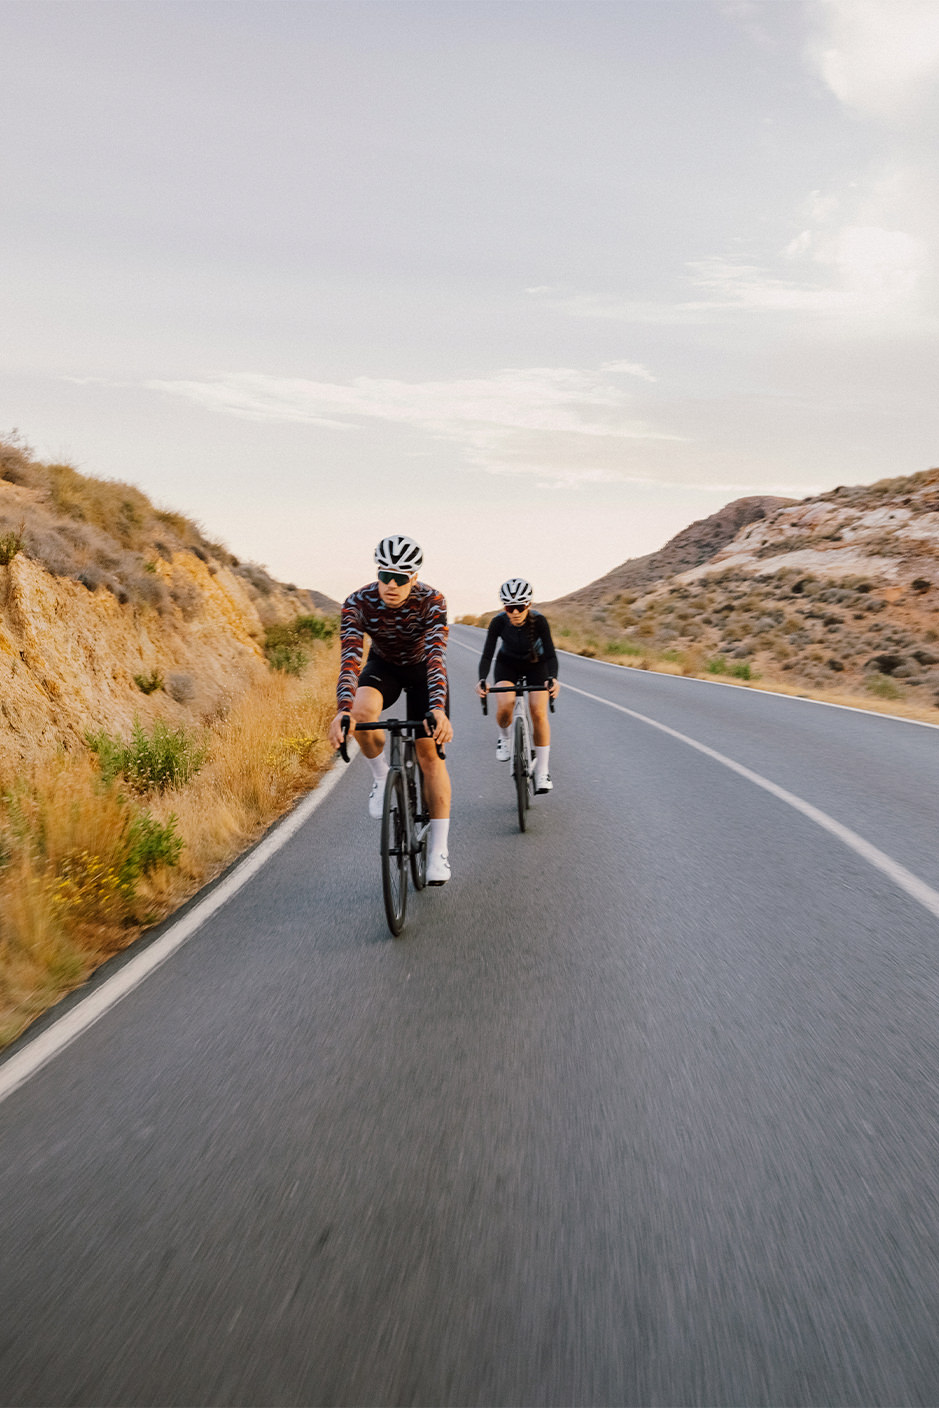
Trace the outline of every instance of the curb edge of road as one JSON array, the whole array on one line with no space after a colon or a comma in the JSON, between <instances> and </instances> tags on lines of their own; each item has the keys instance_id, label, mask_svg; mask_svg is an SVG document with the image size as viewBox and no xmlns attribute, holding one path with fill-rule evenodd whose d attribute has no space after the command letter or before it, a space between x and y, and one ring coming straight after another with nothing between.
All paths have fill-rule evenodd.
<instances>
[{"instance_id":1,"label":"curb edge of road","mask_svg":"<svg viewBox=\"0 0 939 1408\"><path fill-rule=\"evenodd\" d=\"M297 799L290 809L269 826L260 837L174 911L96 968L81 986L64 995L38 1017L0 1053L0 1103L21 1086L195 936L207 920L226 904L269 859L286 844L322 803L345 772L345 765L338 758L322 772L314 787ZM111 1001L103 1001L105 988L115 983L132 963L140 966L137 976L124 982ZM81 1020L81 1009L90 1005L93 999L99 999L98 1010ZM71 1018L75 1019L57 1042L51 1034ZM165 941L165 952L147 959L150 949ZM187 922L200 907L205 913L187 930ZM186 930L173 941L173 931L178 928ZM212 902L217 891L225 887L226 893ZM44 1042L45 1051L32 1050ZM257 853L263 849L265 854L259 861Z\"/></svg>"}]
</instances>

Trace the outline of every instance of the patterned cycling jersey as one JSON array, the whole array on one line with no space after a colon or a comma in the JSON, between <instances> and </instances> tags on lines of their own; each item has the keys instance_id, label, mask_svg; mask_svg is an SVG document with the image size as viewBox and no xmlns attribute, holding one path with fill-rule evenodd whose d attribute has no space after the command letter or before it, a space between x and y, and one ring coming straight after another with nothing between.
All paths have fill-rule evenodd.
<instances>
[{"instance_id":1,"label":"patterned cycling jersey","mask_svg":"<svg viewBox=\"0 0 939 1408\"><path fill-rule=\"evenodd\" d=\"M448 634L446 601L440 592L421 582L416 582L404 602L396 608L389 607L381 599L376 581L349 595L343 604L341 619L341 666L337 689L338 709L343 712L351 707L360 670L364 635L370 636L375 654L392 665L410 665L426 661L429 702L432 709L445 709L447 697L446 647Z\"/></svg>"}]
</instances>

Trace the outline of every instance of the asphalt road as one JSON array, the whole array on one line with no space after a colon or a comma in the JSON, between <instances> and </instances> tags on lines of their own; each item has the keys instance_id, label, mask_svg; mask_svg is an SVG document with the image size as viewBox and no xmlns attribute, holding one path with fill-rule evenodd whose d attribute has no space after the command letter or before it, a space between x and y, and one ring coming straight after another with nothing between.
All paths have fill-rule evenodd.
<instances>
[{"instance_id":1,"label":"asphalt road","mask_svg":"<svg viewBox=\"0 0 939 1408\"><path fill-rule=\"evenodd\" d=\"M455 729L451 884L414 897L402 939L388 938L381 904L376 825L366 815L367 771L358 759L310 820L171 960L0 1105L0 1401L4 1404L936 1404L939 1400L939 925L928 898L939 886L939 732L889 719L566 658L551 755L555 794L535 801L528 834L518 834L508 768L494 761L495 730L470 693L480 635L456 627L451 652ZM853 833L901 868L894 877L851 844ZM776 796L714 753L786 791ZM904 884L906 871L925 883L918 899Z\"/></svg>"}]
</instances>

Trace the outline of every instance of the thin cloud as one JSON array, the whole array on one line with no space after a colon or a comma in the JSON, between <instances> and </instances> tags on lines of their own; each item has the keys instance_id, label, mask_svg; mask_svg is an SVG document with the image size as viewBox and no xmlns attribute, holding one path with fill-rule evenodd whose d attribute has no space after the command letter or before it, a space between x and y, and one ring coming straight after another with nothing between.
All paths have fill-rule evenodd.
<instances>
[{"instance_id":1,"label":"thin cloud","mask_svg":"<svg viewBox=\"0 0 939 1408\"><path fill-rule=\"evenodd\" d=\"M829 222L840 206L838 199L813 192L804 209L821 223L803 229L775 257L777 267L719 257L704 258L686 263L686 277L705 297L658 303L640 303L587 292L537 291L555 311L578 318L635 323L671 324L699 320L707 315L733 311L867 319L883 315L895 319L909 312L931 263L926 242L905 231L874 225L848 224L833 228ZM639 368L636 375L650 375Z\"/></svg>"},{"instance_id":2,"label":"thin cloud","mask_svg":"<svg viewBox=\"0 0 939 1408\"><path fill-rule=\"evenodd\" d=\"M939 69L939 9L934 0L815 0L810 9L813 31L807 46L807 58L837 98L849 108L878 117L896 120L912 116L925 98L933 96Z\"/></svg>"},{"instance_id":3,"label":"thin cloud","mask_svg":"<svg viewBox=\"0 0 939 1408\"><path fill-rule=\"evenodd\" d=\"M348 431L371 421L392 423L459 445L465 464L496 474L535 474L556 483L588 483L620 478L616 465L625 442L681 439L643 419L621 378L655 381L651 372L640 364L613 360L596 369L544 367L505 369L488 378L416 383L361 377L344 384L242 373L195 380L152 380L145 383L148 389L192 401L212 411L268 422L291 422Z\"/></svg>"},{"instance_id":4,"label":"thin cloud","mask_svg":"<svg viewBox=\"0 0 939 1408\"><path fill-rule=\"evenodd\" d=\"M911 299L928 267L928 253L922 242L905 232L876 226L846 226L833 232L804 230L783 250L783 257L792 265L829 279L825 282L786 280L763 268L715 259L699 261L689 266L696 285L720 296L705 306L713 308L732 306L758 311L871 316L885 312L896 314L899 305Z\"/></svg>"}]
</instances>

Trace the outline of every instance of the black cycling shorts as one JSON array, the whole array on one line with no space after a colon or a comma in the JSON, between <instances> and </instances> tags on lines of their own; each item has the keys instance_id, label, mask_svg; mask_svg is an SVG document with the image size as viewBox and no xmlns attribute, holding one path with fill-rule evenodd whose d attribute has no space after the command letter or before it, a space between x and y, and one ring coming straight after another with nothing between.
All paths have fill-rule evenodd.
<instances>
[{"instance_id":1,"label":"black cycling shorts","mask_svg":"<svg viewBox=\"0 0 939 1408\"><path fill-rule=\"evenodd\" d=\"M384 710L396 702L403 689L406 695L407 717L412 720L424 719L430 709L426 661L402 665L384 660L371 649L358 678L358 687L366 686L378 690L382 696ZM444 710L449 717L449 690Z\"/></svg>"},{"instance_id":2,"label":"black cycling shorts","mask_svg":"<svg viewBox=\"0 0 939 1408\"><path fill-rule=\"evenodd\" d=\"M540 685L546 683L549 677L545 664L540 661L532 662L507 654L500 650L496 657L493 670L493 682L498 683L506 680L516 685L523 676L529 684Z\"/></svg>"}]
</instances>

